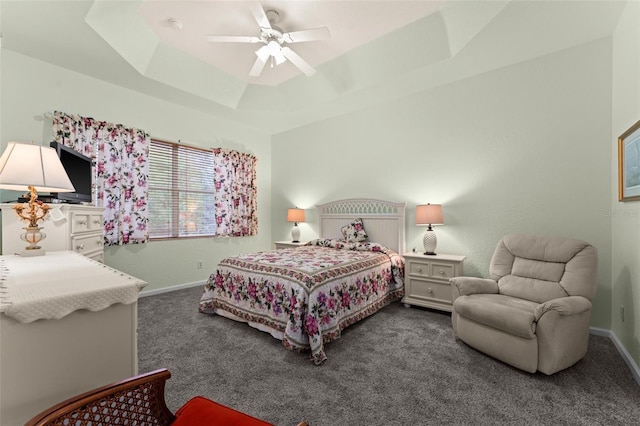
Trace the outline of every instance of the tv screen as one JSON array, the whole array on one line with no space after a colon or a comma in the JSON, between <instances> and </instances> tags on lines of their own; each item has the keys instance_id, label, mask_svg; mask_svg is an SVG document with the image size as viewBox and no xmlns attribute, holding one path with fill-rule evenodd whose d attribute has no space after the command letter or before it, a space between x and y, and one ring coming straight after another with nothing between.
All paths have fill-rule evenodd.
<instances>
[{"instance_id":1,"label":"tv screen","mask_svg":"<svg viewBox=\"0 0 640 426\"><path fill-rule=\"evenodd\" d=\"M75 192L51 193L52 197L62 201L73 203L92 202L92 163L91 159L72 149L56 142L51 142L49 145L55 149L68 176L75 189Z\"/></svg>"}]
</instances>

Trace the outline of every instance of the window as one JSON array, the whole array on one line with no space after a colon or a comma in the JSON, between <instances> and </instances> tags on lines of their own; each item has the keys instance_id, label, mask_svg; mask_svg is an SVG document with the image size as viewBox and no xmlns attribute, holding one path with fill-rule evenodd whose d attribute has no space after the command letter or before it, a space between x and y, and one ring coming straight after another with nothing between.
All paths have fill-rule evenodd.
<instances>
[{"instance_id":1,"label":"window","mask_svg":"<svg viewBox=\"0 0 640 426\"><path fill-rule=\"evenodd\" d=\"M148 197L149 215L149 238L154 239L188 237L214 236L216 231L214 177L214 160L213 151L151 139L149 155L149 193Z\"/></svg>"}]
</instances>

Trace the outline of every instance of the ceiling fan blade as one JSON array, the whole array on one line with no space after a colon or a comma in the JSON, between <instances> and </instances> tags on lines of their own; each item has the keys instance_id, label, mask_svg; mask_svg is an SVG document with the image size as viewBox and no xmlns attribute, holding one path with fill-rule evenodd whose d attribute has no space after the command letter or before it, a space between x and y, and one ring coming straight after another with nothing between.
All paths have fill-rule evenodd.
<instances>
[{"instance_id":1,"label":"ceiling fan blade","mask_svg":"<svg viewBox=\"0 0 640 426\"><path fill-rule=\"evenodd\" d=\"M251 3L251 11L259 25L263 29L265 28L270 29L272 28L266 13L260 3Z\"/></svg>"},{"instance_id":2,"label":"ceiling fan blade","mask_svg":"<svg viewBox=\"0 0 640 426\"><path fill-rule=\"evenodd\" d=\"M283 55L304 73L308 76L312 76L316 72L314 68L304 60L296 53L288 47L283 47L281 51Z\"/></svg>"},{"instance_id":3,"label":"ceiling fan blade","mask_svg":"<svg viewBox=\"0 0 640 426\"><path fill-rule=\"evenodd\" d=\"M250 36L232 36L214 35L206 36L206 40L210 42L228 42L249 43L258 43L262 41L260 37Z\"/></svg>"},{"instance_id":4,"label":"ceiling fan blade","mask_svg":"<svg viewBox=\"0 0 640 426\"><path fill-rule=\"evenodd\" d=\"M266 60L263 60L259 55L256 60L249 73L249 75L253 77L259 77L266 64Z\"/></svg>"},{"instance_id":5,"label":"ceiling fan blade","mask_svg":"<svg viewBox=\"0 0 640 426\"><path fill-rule=\"evenodd\" d=\"M310 41L321 40L325 40L331 37L329 30L325 27L320 27L322 28L317 28L290 32L283 34L284 41L288 43L294 43Z\"/></svg>"}]
</instances>

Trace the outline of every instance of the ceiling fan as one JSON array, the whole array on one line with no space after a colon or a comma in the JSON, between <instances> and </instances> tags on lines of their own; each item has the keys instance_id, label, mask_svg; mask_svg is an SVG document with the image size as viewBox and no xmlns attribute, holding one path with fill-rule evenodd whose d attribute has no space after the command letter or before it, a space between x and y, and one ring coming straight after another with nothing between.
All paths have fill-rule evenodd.
<instances>
[{"instance_id":1,"label":"ceiling fan","mask_svg":"<svg viewBox=\"0 0 640 426\"><path fill-rule=\"evenodd\" d=\"M271 67L278 65L288 60L308 76L315 74L315 69L290 48L282 45L285 43L289 44L310 41L330 39L329 30L325 27L289 32L285 32L275 25L279 19L279 13L274 10L264 10L261 5L257 3L252 6L252 12L260 28L260 36L236 36L210 35L206 37L207 41L212 42L261 43L265 44L256 51L257 58L249 73L250 76L256 77L261 74L267 62L271 61Z\"/></svg>"}]
</instances>

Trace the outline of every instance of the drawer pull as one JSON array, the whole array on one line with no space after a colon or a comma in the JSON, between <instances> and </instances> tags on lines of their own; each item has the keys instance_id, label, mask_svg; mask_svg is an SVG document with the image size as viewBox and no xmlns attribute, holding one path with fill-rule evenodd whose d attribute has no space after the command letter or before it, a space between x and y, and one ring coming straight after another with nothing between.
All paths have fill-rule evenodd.
<instances>
[{"instance_id":1,"label":"drawer pull","mask_svg":"<svg viewBox=\"0 0 640 426\"><path fill-rule=\"evenodd\" d=\"M79 220L77 223L80 225L86 225L87 223L87 222L83 220Z\"/></svg>"},{"instance_id":2,"label":"drawer pull","mask_svg":"<svg viewBox=\"0 0 640 426\"><path fill-rule=\"evenodd\" d=\"M94 220L93 223L95 224L99 224L102 222L98 220Z\"/></svg>"},{"instance_id":3,"label":"drawer pull","mask_svg":"<svg viewBox=\"0 0 640 426\"><path fill-rule=\"evenodd\" d=\"M416 268L417 272L421 272L420 273L422 272L422 268L420 267L418 267Z\"/></svg>"},{"instance_id":4,"label":"drawer pull","mask_svg":"<svg viewBox=\"0 0 640 426\"><path fill-rule=\"evenodd\" d=\"M84 250L85 246L84 244L78 244L77 246L76 244L76 249L79 250Z\"/></svg>"},{"instance_id":5,"label":"drawer pull","mask_svg":"<svg viewBox=\"0 0 640 426\"><path fill-rule=\"evenodd\" d=\"M433 289L431 288L429 288L427 289L428 293L434 294L433 293Z\"/></svg>"},{"instance_id":6,"label":"drawer pull","mask_svg":"<svg viewBox=\"0 0 640 426\"><path fill-rule=\"evenodd\" d=\"M439 269L438 273L441 275L444 275L445 273L446 272L442 269Z\"/></svg>"}]
</instances>

